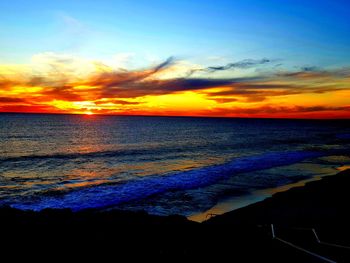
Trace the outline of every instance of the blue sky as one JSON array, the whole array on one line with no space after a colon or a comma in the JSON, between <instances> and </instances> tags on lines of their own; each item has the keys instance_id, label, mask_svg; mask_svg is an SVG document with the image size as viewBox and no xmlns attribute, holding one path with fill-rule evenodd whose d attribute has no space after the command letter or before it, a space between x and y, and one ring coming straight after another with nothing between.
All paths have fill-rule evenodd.
<instances>
[{"instance_id":1,"label":"blue sky","mask_svg":"<svg viewBox=\"0 0 350 263\"><path fill-rule=\"evenodd\" d=\"M52 1L22 1L15 0L0 2L0 32L1 36L0 51L0 64L24 63L30 60L32 55L43 52L53 52L73 54L95 59L105 59L120 53L133 53L142 60L149 58L163 59L173 55L196 63L205 64L215 63L215 58L219 58L224 62L262 58L279 59L288 67L305 66L336 67L347 65L350 58L350 3L346 1L259 1L255 0L235 1L218 0L214 1L156 1L152 0L126 1L122 0L108 1L74 1L70 0Z\"/></svg>"}]
</instances>

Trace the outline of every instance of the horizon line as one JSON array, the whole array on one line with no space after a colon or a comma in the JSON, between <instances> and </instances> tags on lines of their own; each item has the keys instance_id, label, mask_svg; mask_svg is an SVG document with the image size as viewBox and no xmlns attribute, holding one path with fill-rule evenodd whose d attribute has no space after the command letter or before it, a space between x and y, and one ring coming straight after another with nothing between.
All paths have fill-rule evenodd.
<instances>
[{"instance_id":1,"label":"horizon line","mask_svg":"<svg viewBox=\"0 0 350 263\"><path fill-rule=\"evenodd\" d=\"M79 113L65 113L43 112L1 112L0 110L0 114L11 114L46 115L75 115L88 117L101 116L105 116L128 117L159 117L190 118L215 118L238 119L263 119L286 120L323 120L327 121L332 120L350 120L350 117L324 118L311 118L299 117L301 118L293 117L251 117L245 116L247 117L231 116L214 116L192 115L153 115L131 114L103 114L95 113L91 114Z\"/></svg>"}]
</instances>

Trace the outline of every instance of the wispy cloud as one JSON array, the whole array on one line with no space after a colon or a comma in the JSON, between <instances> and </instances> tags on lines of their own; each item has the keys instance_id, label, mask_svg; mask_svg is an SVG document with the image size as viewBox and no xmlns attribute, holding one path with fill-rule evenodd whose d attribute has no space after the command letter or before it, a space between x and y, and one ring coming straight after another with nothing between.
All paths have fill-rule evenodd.
<instances>
[{"instance_id":1,"label":"wispy cloud","mask_svg":"<svg viewBox=\"0 0 350 263\"><path fill-rule=\"evenodd\" d=\"M196 72L202 72L211 73L221 71L231 70L240 69L247 69L254 68L258 67L262 65L269 64L276 60L266 59L268 58L265 58L261 59L257 59L259 60L253 59L247 59L235 62L229 63L224 65L210 66L205 68L201 68L193 69L189 71L187 77L188 77L195 73Z\"/></svg>"},{"instance_id":2,"label":"wispy cloud","mask_svg":"<svg viewBox=\"0 0 350 263\"><path fill-rule=\"evenodd\" d=\"M263 73L258 73L253 76L215 78L210 75L211 71L220 71L238 68L249 68L270 63L270 59L252 60L244 60L222 66L208 67L201 71L205 73L199 77L183 76L163 79L159 77L164 73L176 69L177 61L173 56L155 66L137 70L114 69L107 65L67 55L60 55L53 53L45 53L33 57L35 64L31 73L11 74L0 74L0 111L8 111L12 109L25 110L38 111L74 111L84 110L90 107L101 112L105 109L113 113L113 104L118 112L134 110L140 112L144 106L158 96L177 94L191 93L196 94L197 98L209 105L209 101L224 106L202 109L210 115L258 114L276 114L285 111L291 113L330 112L349 112L349 105L332 105L336 102L317 99L312 105L300 105L297 97L294 102L291 96L320 96L324 94L332 94L341 98L333 92L346 92L344 96L349 96L350 70L346 68L323 70L313 67L302 67L295 71L271 71ZM286 102L287 106L276 104L278 100ZM172 109L181 112L182 108ZM158 109L152 106L153 112Z\"/></svg>"},{"instance_id":3,"label":"wispy cloud","mask_svg":"<svg viewBox=\"0 0 350 263\"><path fill-rule=\"evenodd\" d=\"M254 67L265 64L272 62L270 61L272 60L265 58L259 60L247 59L240 61L232 63L227 64L223 66L211 66L205 69L205 70L210 71L219 71L231 69L245 69Z\"/></svg>"}]
</instances>

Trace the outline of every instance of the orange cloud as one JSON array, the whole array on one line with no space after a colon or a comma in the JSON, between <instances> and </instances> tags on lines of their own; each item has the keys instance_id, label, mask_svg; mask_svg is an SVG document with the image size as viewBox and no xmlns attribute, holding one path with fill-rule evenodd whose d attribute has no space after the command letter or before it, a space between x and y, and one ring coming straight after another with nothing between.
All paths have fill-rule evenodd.
<instances>
[{"instance_id":1,"label":"orange cloud","mask_svg":"<svg viewBox=\"0 0 350 263\"><path fill-rule=\"evenodd\" d=\"M350 70L346 68L330 70L321 70L309 68L294 72L276 72L272 70L259 74L237 77L232 77L230 70L241 68L251 68L255 66L271 63L271 60L246 60L222 66L210 67L201 70L195 69L189 74L181 69L184 75L180 76L175 72L178 68L174 59L170 58L156 66L144 69L130 71L122 69L114 69L102 63L80 59L69 56L61 57L52 53L46 53L35 57L34 64L27 67L0 66L0 112L7 112L86 113L90 112L98 114L131 114L154 115L178 115L260 117L317 118L350 118ZM227 77L223 78L213 77L213 71L227 71ZM201 73L195 77L190 76L196 71ZM171 70L176 77L171 78ZM161 74L167 75L165 79Z\"/></svg>"},{"instance_id":2,"label":"orange cloud","mask_svg":"<svg viewBox=\"0 0 350 263\"><path fill-rule=\"evenodd\" d=\"M310 118L314 119L325 118L349 118L350 106L340 107L313 106L310 107L300 106L259 106L261 107L247 108L240 108L238 107L229 109L225 108L217 108L213 109L209 112L202 113L208 116L212 116L219 117L217 116L230 117L244 117L267 118Z\"/></svg>"}]
</instances>

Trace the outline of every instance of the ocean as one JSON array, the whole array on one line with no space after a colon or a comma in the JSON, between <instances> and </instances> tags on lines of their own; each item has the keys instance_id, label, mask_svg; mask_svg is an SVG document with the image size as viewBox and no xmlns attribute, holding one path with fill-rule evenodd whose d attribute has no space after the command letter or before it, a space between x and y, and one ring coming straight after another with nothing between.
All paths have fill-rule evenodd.
<instances>
[{"instance_id":1,"label":"ocean","mask_svg":"<svg viewBox=\"0 0 350 263\"><path fill-rule=\"evenodd\" d=\"M204 213L221 204L231 204L224 209L229 210L240 204L247 204L264 198L269 195L268 189L274 189L312 178L334 174L339 170L350 165L350 122L346 120L303 120L167 117L25 114L4 114L0 115L0 206L9 205L16 208L27 210L41 210L47 208L70 208L75 211L87 208L106 209L141 210L160 215L181 214L189 217Z\"/></svg>"}]
</instances>

